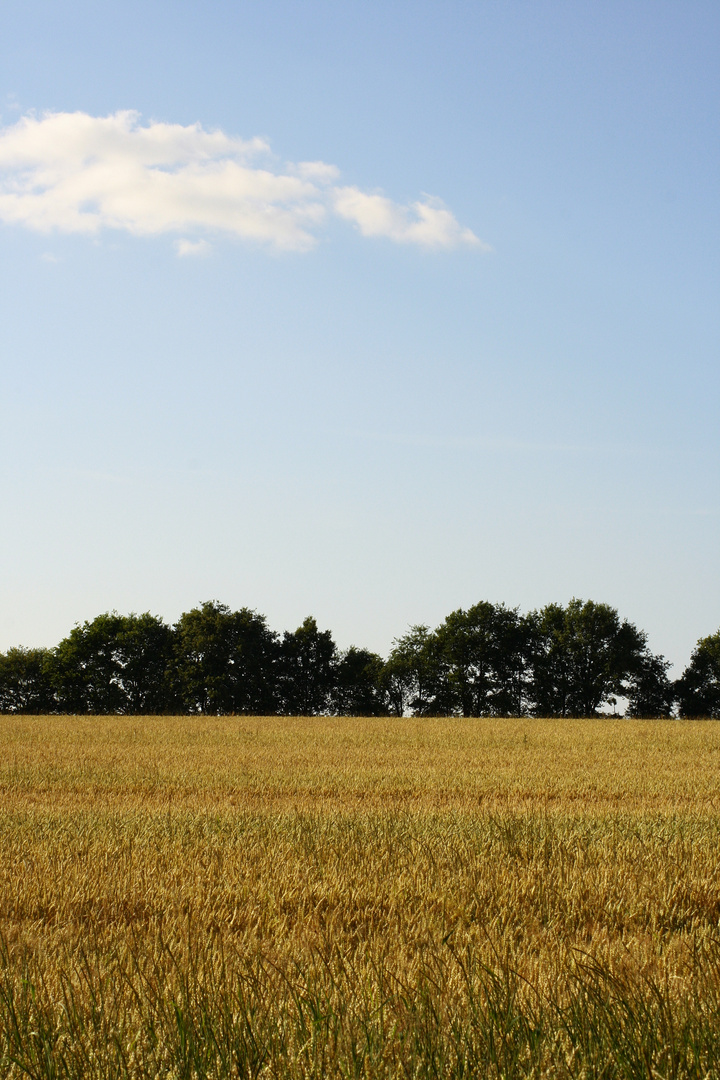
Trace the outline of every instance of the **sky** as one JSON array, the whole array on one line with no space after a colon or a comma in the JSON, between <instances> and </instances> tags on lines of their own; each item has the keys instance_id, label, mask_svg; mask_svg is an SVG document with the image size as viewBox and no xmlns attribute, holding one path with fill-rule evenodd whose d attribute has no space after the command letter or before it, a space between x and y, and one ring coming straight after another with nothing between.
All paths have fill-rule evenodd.
<instances>
[{"instance_id":1,"label":"sky","mask_svg":"<svg viewBox=\"0 0 720 1080\"><path fill-rule=\"evenodd\" d=\"M209 598L261 611L274 629L292 629L311 613L342 647L361 644L384 654L410 624L437 625L450 611L486 599L529 610L576 596L606 602L648 633L650 647L683 669L697 640L720 626L719 197L720 6L713 2L501 2L311 0L54 2L0 0L0 647L54 645L76 624L107 610L153 612L169 620Z\"/></svg>"}]
</instances>

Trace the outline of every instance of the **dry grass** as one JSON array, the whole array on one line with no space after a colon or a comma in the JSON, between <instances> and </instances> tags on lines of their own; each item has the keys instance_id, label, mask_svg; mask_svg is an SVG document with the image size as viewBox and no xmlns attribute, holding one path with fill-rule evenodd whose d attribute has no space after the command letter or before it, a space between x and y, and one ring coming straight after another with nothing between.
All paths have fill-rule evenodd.
<instances>
[{"instance_id":1,"label":"dry grass","mask_svg":"<svg viewBox=\"0 0 720 1080\"><path fill-rule=\"evenodd\" d=\"M720 725L686 722L360 719L2 717L0 729L0 1073L13 1077L436 1076L720 1076Z\"/></svg>"}]
</instances>

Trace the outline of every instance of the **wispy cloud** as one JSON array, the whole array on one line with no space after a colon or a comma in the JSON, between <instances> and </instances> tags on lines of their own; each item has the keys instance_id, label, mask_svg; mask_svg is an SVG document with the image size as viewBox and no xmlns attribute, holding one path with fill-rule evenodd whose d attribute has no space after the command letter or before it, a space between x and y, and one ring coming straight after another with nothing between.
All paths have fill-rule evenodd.
<instances>
[{"instance_id":1,"label":"wispy cloud","mask_svg":"<svg viewBox=\"0 0 720 1080\"><path fill-rule=\"evenodd\" d=\"M383 236L402 243L414 243L422 246L448 248L464 245L487 246L481 243L472 231L461 226L450 211L439 200L427 196L422 200L415 201L410 207L404 207L379 194L368 194L355 187L339 187L334 190L334 207L337 214L355 223L364 236Z\"/></svg>"},{"instance_id":2,"label":"wispy cloud","mask_svg":"<svg viewBox=\"0 0 720 1080\"><path fill-rule=\"evenodd\" d=\"M150 123L143 126L137 113L125 110L103 118L81 113L50 113L37 117L31 114L0 131L0 220L41 231L96 234L109 227L140 235L193 233L201 239L179 239L176 244L177 255L205 254L209 245L201 237L210 233L226 234L288 250L304 251L314 246L323 227L332 216L351 221L362 234L426 248L486 247L470 229L462 227L440 200L426 196L405 207L382 195L338 184L338 167L320 161L293 163L275 169L268 142L259 138L246 140L193 125Z\"/></svg>"},{"instance_id":3,"label":"wispy cloud","mask_svg":"<svg viewBox=\"0 0 720 1080\"><path fill-rule=\"evenodd\" d=\"M196 241L192 241L185 238L178 239L175 245L177 253L179 257L186 257L190 256L203 257L209 254L211 250L211 246L206 240L202 239Z\"/></svg>"}]
</instances>

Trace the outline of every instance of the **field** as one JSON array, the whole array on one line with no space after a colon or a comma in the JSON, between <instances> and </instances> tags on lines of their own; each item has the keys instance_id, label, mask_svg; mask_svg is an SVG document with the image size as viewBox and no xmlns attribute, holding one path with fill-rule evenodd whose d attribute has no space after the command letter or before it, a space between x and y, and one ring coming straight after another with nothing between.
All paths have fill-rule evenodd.
<instances>
[{"instance_id":1,"label":"field","mask_svg":"<svg viewBox=\"0 0 720 1080\"><path fill-rule=\"evenodd\" d=\"M10 1077L714 1077L720 1075L720 725L710 722L266 718L8 717L0 717L0 1075Z\"/></svg>"}]
</instances>

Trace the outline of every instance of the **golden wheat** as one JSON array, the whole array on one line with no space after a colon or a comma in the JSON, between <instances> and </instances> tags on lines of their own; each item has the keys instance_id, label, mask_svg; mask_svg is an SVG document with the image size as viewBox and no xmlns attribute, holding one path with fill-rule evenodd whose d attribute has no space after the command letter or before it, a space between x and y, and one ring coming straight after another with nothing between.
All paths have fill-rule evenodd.
<instances>
[{"instance_id":1,"label":"golden wheat","mask_svg":"<svg viewBox=\"0 0 720 1080\"><path fill-rule=\"evenodd\" d=\"M692 722L279 718L4 717L0 719L0 1068L7 1076L558 1076L714 1076L720 1053L720 859L720 726Z\"/></svg>"}]
</instances>

